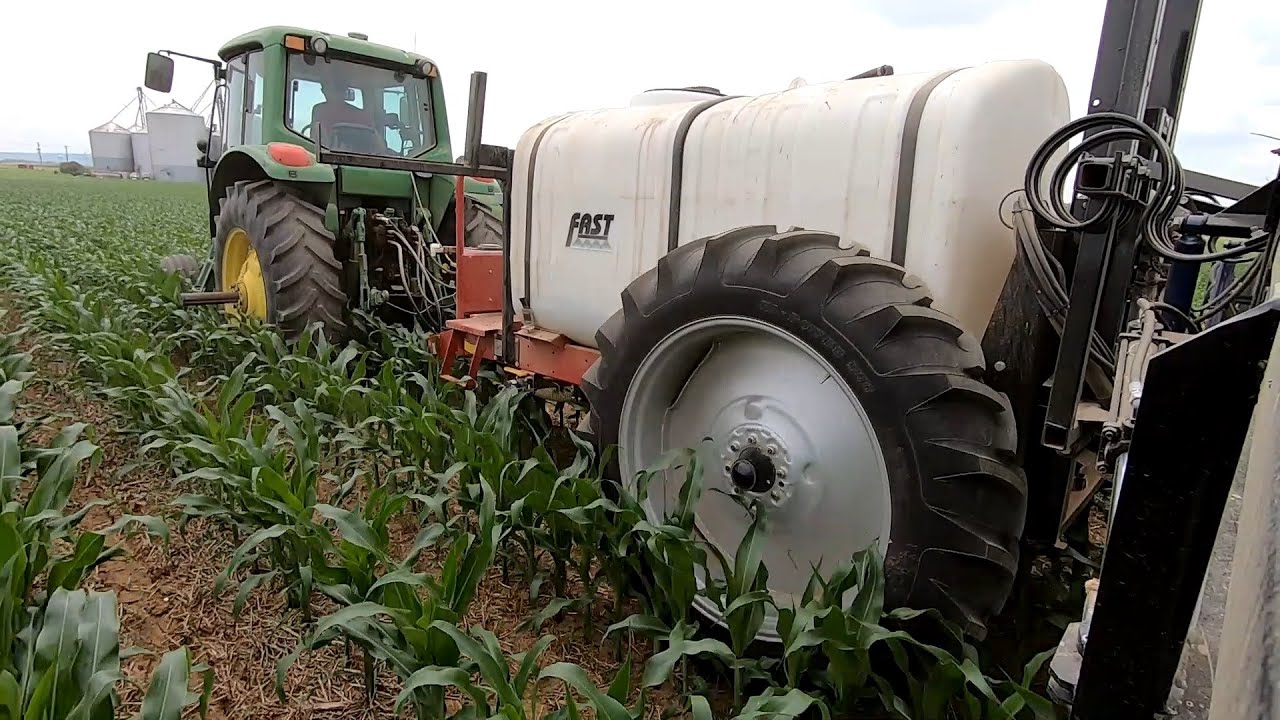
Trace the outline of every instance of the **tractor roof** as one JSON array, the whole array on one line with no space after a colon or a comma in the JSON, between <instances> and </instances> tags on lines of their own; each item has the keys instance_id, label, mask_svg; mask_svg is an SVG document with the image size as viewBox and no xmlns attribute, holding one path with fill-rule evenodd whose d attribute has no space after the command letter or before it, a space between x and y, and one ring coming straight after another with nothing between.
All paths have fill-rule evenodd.
<instances>
[{"instance_id":1,"label":"tractor roof","mask_svg":"<svg viewBox=\"0 0 1280 720\"><path fill-rule=\"evenodd\" d=\"M230 40L219 49L219 55L224 61L243 52L283 43L284 35L297 35L309 38L323 36L331 48L340 52L364 56L397 64L412 65L424 60L430 61L428 57L343 34L336 34L288 26L269 26L250 31Z\"/></svg>"}]
</instances>

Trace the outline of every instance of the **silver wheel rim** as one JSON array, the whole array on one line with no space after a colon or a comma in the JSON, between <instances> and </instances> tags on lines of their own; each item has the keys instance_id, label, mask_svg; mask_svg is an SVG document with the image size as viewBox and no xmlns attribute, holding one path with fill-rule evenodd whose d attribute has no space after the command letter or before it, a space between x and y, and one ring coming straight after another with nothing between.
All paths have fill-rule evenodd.
<instances>
[{"instance_id":1,"label":"silver wheel rim","mask_svg":"<svg viewBox=\"0 0 1280 720\"><path fill-rule=\"evenodd\" d=\"M667 451L689 448L697 452L704 468L704 493L696 508L695 528L700 540L714 545L731 562L751 519L733 497L716 491L761 499L768 511L767 539L764 557L775 602L783 608L797 605L815 565L826 574L861 550L888 544L891 512L888 473L873 427L860 401L831 365L800 339L768 323L738 316L715 316L685 325L664 338L642 361L627 391L620 418L619 470L632 490L638 474L653 467ZM652 477L644 508L651 522L660 521L676 505L686 473L678 468ZM754 464L763 453L773 474L733 472L746 452ZM724 625L714 602L701 594L694 605L708 620ZM777 643L776 614L770 607L758 639ZM749 489L742 480L767 476L773 480L766 488L759 480ZM722 576L714 559L710 568L713 579Z\"/></svg>"}]
</instances>

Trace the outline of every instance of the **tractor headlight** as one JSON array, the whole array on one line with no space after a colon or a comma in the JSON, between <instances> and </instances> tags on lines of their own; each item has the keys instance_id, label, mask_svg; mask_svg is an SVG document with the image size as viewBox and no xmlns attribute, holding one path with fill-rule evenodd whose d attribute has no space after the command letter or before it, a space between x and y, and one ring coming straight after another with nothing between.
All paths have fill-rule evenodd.
<instances>
[{"instance_id":1,"label":"tractor headlight","mask_svg":"<svg viewBox=\"0 0 1280 720\"><path fill-rule=\"evenodd\" d=\"M312 48L315 53L321 55L325 54L328 49L328 41L323 37L317 37L312 40Z\"/></svg>"},{"instance_id":2,"label":"tractor headlight","mask_svg":"<svg viewBox=\"0 0 1280 720\"><path fill-rule=\"evenodd\" d=\"M417 68L422 77L436 77L437 70L433 63L424 60L424 61L419 62Z\"/></svg>"}]
</instances>

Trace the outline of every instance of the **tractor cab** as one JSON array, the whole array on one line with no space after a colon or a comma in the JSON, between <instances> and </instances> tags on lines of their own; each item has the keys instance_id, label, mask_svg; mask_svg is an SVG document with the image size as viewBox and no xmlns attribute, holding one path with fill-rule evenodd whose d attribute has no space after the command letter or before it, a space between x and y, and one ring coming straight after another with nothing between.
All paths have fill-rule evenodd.
<instances>
[{"instance_id":1,"label":"tractor cab","mask_svg":"<svg viewBox=\"0 0 1280 720\"><path fill-rule=\"evenodd\" d=\"M277 142L296 143L313 150L318 138L329 148L378 155L414 157L426 155L449 138L436 65L424 57L369 42L364 36L334 36L291 28L266 28L237 37L220 48L219 56L226 64L226 90L222 124L226 147Z\"/></svg>"}]
</instances>

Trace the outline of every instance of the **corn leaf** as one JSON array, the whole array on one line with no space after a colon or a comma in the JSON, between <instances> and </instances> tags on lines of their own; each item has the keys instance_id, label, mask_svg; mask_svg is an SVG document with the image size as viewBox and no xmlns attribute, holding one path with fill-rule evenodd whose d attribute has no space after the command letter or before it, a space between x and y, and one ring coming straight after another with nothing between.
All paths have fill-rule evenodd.
<instances>
[{"instance_id":1,"label":"corn leaf","mask_svg":"<svg viewBox=\"0 0 1280 720\"><path fill-rule=\"evenodd\" d=\"M334 522L340 532L342 539L373 554L380 559L385 559L385 551L378 536L362 517L351 511L325 504L317 504L314 509L322 516Z\"/></svg>"},{"instance_id":2,"label":"corn leaf","mask_svg":"<svg viewBox=\"0 0 1280 720\"><path fill-rule=\"evenodd\" d=\"M741 713L736 716L736 720L785 720L799 717L811 708L816 708L824 720L831 720L830 710L825 703L802 691L794 689L777 696L773 688L748 700Z\"/></svg>"},{"instance_id":3,"label":"corn leaf","mask_svg":"<svg viewBox=\"0 0 1280 720\"><path fill-rule=\"evenodd\" d=\"M543 669L539 675L539 680L548 679L558 679L580 694L596 710L596 717L600 720L631 720L631 714L625 706L595 686L586 673L579 665L562 662L553 664Z\"/></svg>"},{"instance_id":4,"label":"corn leaf","mask_svg":"<svg viewBox=\"0 0 1280 720\"><path fill-rule=\"evenodd\" d=\"M662 684L668 680L677 662L683 657L708 656L719 659L728 665L732 665L736 659L734 652L721 641L713 639L689 640L689 628L682 620L673 629L668 639L668 646L662 651L652 656L646 664L642 681L645 687L655 687Z\"/></svg>"},{"instance_id":5,"label":"corn leaf","mask_svg":"<svg viewBox=\"0 0 1280 720\"><path fill-rule=\"evenodd\" d=\"M188 687L193 669L190 651L185 647L165 653L153 674L143 699L140 712L135 716L135 720L181 720L184 708L202 702L201 697L191 692Z\"/></svg>"},{"instance_id":6,"label":"corn leaf","mask_svg":"<svg viewBox=\"0 0 1280 720\"><path fill-rule=\"evenodd\" d=\"M487 708L487 698L486 693L471 682L470 674L459 668L428 666L413 673L406 681L396 700L394 710L398 715L412 699L415 692L426 687L453 687L467 694L478 706Z\"/></svg>"}]
</instances>

